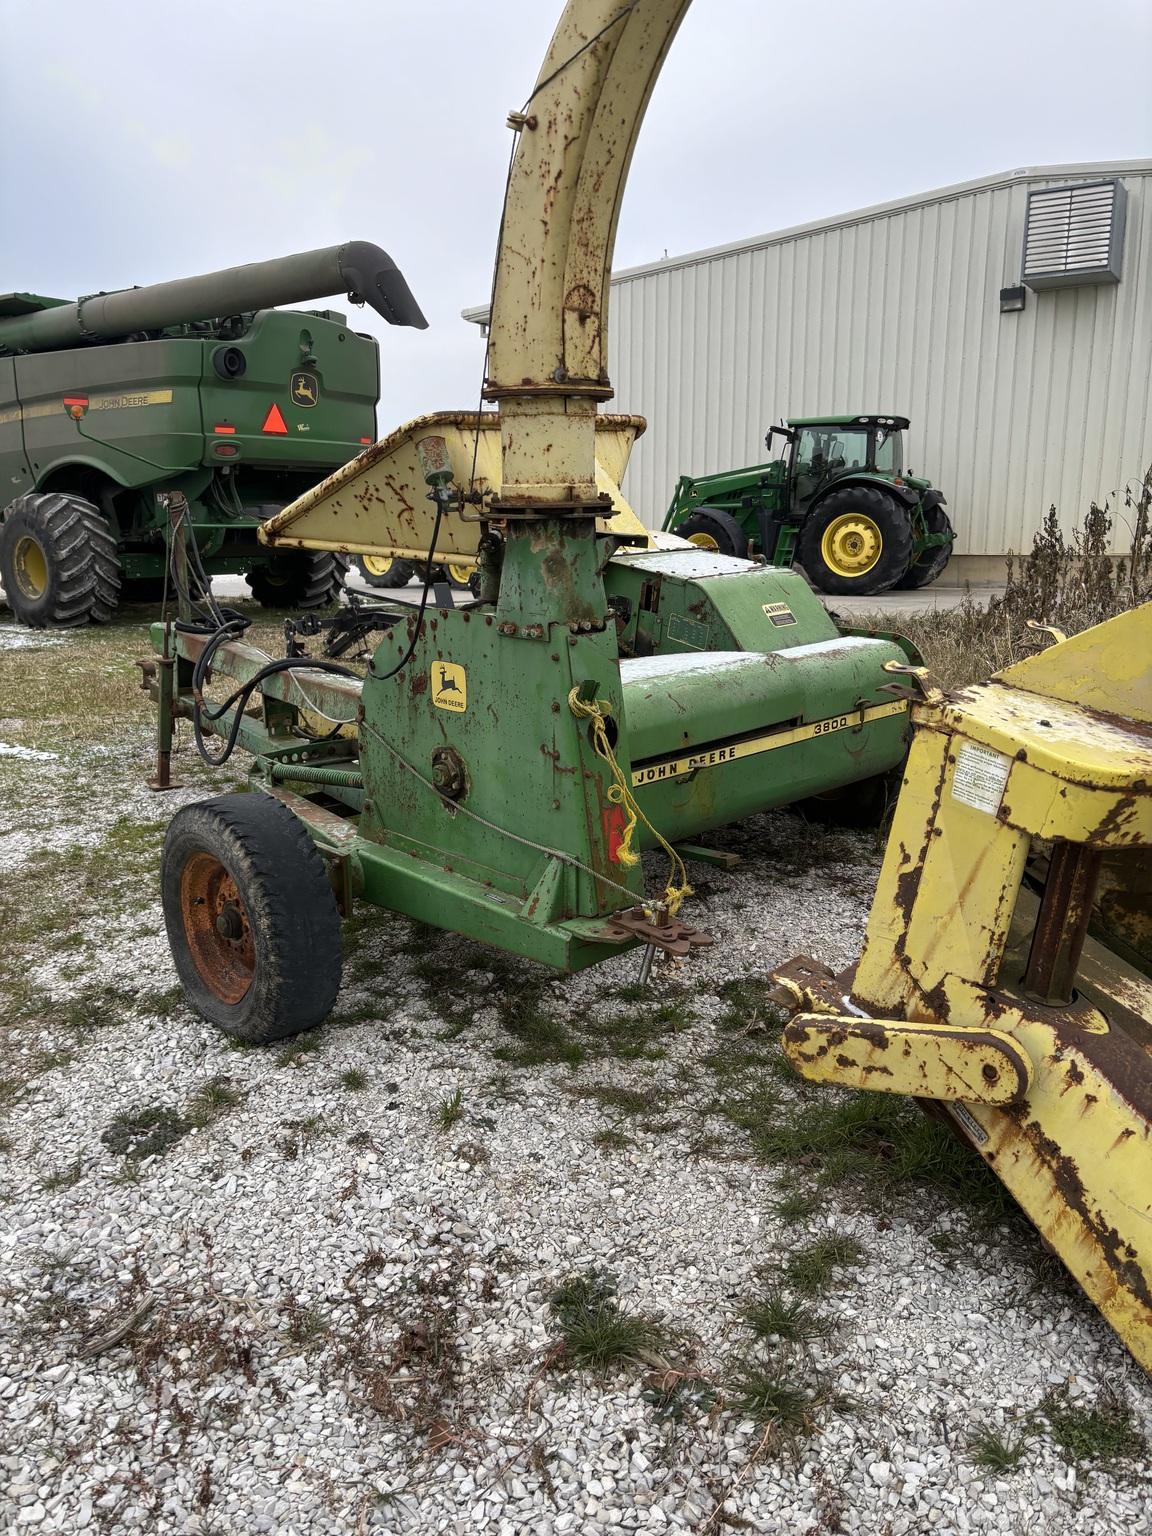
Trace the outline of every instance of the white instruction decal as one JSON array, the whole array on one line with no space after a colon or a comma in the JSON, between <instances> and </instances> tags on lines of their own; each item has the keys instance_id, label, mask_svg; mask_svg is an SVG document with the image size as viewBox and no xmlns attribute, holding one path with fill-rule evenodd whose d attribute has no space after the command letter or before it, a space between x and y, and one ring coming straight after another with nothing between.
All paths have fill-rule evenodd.
<instances>
[{"instance_id":1,"label":"white instruction decal","mask_svg":"<svg viewBox=\"0 0 1152 1536\"><path fill-rule=\"evenodd\" d=\"M958 751L952 787L953 798L972 807L993 815L999 810L1012 762L1011 758L997 751L971 743L965 743Z\"/></svg>"}]
</instances>

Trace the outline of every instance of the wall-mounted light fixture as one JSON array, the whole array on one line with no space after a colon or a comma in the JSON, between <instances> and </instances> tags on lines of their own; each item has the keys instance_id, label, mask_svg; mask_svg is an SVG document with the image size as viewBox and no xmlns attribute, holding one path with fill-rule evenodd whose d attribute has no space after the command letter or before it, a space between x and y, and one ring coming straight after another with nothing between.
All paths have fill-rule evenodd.
<instances>
[{"instance_id":1,"label":"wall-mounted light fixture","mask_svg":"<svg viewBox=\"0 0 1152 1536\"><path fill-rule=\"evenodd\" d=\"M1026 289L1022 286L1001 289L999 296L1001 313L1008 313L1024 311L1026 302Z\"/></svg>"}]
</instances>

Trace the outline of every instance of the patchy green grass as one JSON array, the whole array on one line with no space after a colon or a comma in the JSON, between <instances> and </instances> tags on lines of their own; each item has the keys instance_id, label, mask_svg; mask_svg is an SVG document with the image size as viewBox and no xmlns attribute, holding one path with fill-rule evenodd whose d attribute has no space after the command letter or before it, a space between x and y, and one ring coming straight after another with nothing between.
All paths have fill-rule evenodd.
<instances>
[{"instance_id":1,"label":"patchy green grass","mask_svg":"<svg viewBox=\"0 0 1152 1536\"><path fill-rule=\"evenodd\" d=\"M786 1279L797 1292L805 1296L821 1295L830 1288L838 1271L859 1266L865 1260L865 1250L857 1240L844 1234L829 1234L818 1238L789 1254L784 1263L783 1272Z\"/></svg>"},{"instance_id":2,"label":"patchy green grass","mask_svg":"<svg viewBox=\"0 0 1152 1536\"><path fill-rule=\"evenodd\" d=\"M992 1223L1017 1213L1015 1200L985 1164L942 1121L926 1116L913 1102L899 1096L862 1092L825 1094L783 1104L778 1092L761 1081L738 1097L720 1101L718 1109L748 1133L754 1152L767 1163L811 1166L817 1187L850 1182L863 1196L888 1202L894 1189L928 1189Z\"/></svg>"},{"instance_id":3,"label":"patchy green grass","mask_svg":"<svg viewBox=\"0 0 1152 1536\"><path fill-rule=\"evenodd\" d=\"M1066 1392L1051 1393L1044 1399L1040 1410L1047 1424L1051 1438L1067 1460L1079 1464L1090 1462L1106 1464L1121 1460L1144 1459L1148 1449L1146 1440L1136 1426L1131 1408L1115 1393L1103 1389L1093 1403L1073 1402Z\"/></svg>"},{"instance_id":4,"label":"patchy green grass","mask_svg":"<svg viewBox=\"0 0 1152 1536\"><path fill-rule=\"evenodd\" d=\"M613 1083L592 1083L569 1087L566 1091L574 1097L594 1101L603 1107L628 1116L646 1115L659 1108L664 1096L655 1090L640 1090Z\"/></svg>"},{"instance_id":5,"label":"patchy green grass","mask_svg":"<svg viewBox=\"0 0 1152 1536\"><path fill-rule=\"evenodd\" d=\"M561 1369L586 1369L602 1374L630 1365L657 1363L667 1341L664 1332L656 1322L641 1315L625 1312L616 1300L614 1279L602 1271L593 1271L564 1281L551 1295L551 1307L559 1328L559 1338L551 1356L553 1365Z\"/></svg>"},{"instance_id":6,"label":"patchy green grass","mask_svg":"<svg viewBox=\"0 0 1152 1536\"><path fill-rule=\"evenodd\" d=\"M717 990L724 1008L717 1021L718 1028L725 1031L746 1033L767 1032L777 1038L787 1019L787 1014L768 997L769 980L765 977L743 977L726 980Z\"/></svg>"},{"instance_id":7,"label":"patchy green grass","mask_svg":"<svg viewBox=\"0 0 1152 1536\"><path fill-rule=\"evenodd\" d=\"M462 1101L462 1091L458 1086L453 1093L440 1100L433 1113L433 1119L441 1131L448 1131L458 1123L464 1116Z\"/></svg>"},{"instance_id":8,"label":"patchy green grass","mask_svg":"<svg viewBox=\"0 0 1152 1536\"><path fill-rule=\"evenodd\" d=\"M582 1044L574 1038L562 1021L537 1007L524 1010L501 1007L502 1024L512 1041L508 1046L497 1048L494 1053L497 1058L519 1067L528 1067L555 1064L576 1068L586 1059L586 1051Z\"/></svg>"},{"instance_id":9,"label":"patchy green grass","mask_svg":"<svg viewBox=\"0 0 1152 1536\"><path fill-rule=\"evenodd\" d=\"M41 1181L41 1189L45 1192L51 1192L72 1187L79 1181L83 1171L83 1162L79 1159L68 1167L56 1171L44 1177Z\"/></svg>"},{"instance_id":10,"label":"patchy green grass","mask_svg":"<svg viewBox=\"0 0 1152 1536\"><path fill-rule=\"evenodd\" d=\"M357 1092L362 1091L368 1087L370 1079L366 1072L358 1068L349 1068L340 1074L339 1081L340 1085L347 1090Z\"/></svg>"},{"instance_id":11,"label":"patchy green grass","mask_svg":"<svg viewBox=\"0 0 1152 1536\"><path fill-rule=\"evenodd\" d=\"M805 1343L827 1337L831 1331L831 1321L800 1297L790 1297L779 1289L773 1288L744 1308L744 1319L755 1336L763 1340L777 1339L784 1342Z\"/></svg>"},{"instance_id":12,"label":"patchy green grass","mask_svg":"<svg viewBox=\"0 0 1152 1536\"><path fill-rule=\"evenodd\" d=\"M189 1101L185 1113L190 1125L198 1129L202 1129L213 1123L229 1109L237 1106L243 1102L245 1095L227 1076L219 1075L207 1080L196 1092Z\"/></svg>"},{"instance_id":13,"label":"patchy green grass","mask_svg":"<svg viewBox=\"0 0 1152 1536\"><path fill-rule=\"evenodd\" d=\"M823 1386L801 1384L789 1378L779 1362L742 1361L730 1374L726 1394L727 1405L740 1416L752 1419L769 1432L770 1442L777 1447L797 1440L811 1433L816 1427L820 1411L832 1401Z\"/></svg>"},{"instance_id":14,"label":"patchy green grass","mask_svg":"<svg viewBox=\"0 0 1152 1536\"><path fill-rule=\"evenodd\" d=\"M797 1190L785 1193L774 1205L774 1212L781 1221L791 1226L809 1219L819 1211L821 1202L817 1193Z\"/></svg>"},{"instance_id":15,"label":"patchy green grass","mask_svg":"<svg viewBox=\"0 0 1152 1536\"><path fill-rule=\"evenodd\" d=\"M618 1129L614 1128L606 1128L597 1132L592 1139L592 1144L603 1152L619 1152L635 1145L633 1139Z\"/></svg>"},{"instance_id":16,"label":"patchy green grass","mask_svg":"<svg viewBox=\"0 0 1152 1536\"><path fill-rule=\"evenodd\" d=\"M322 1031L314 1030L294 1037L279 1051L275 1059L277 1066L283 1067L295 1065L304 1061L308 1056L321 1051L324 1043Z\"/></svg>"},{"instance_id":17,"label":"patchy green grass","mask_svg":"<svg viewBox=\"0 0 1152 1536\"><path fill-rule=\"evenodd\" d=\"M973 1464L1000 1475L1005 1475L1017 1469L1023 1459L1032 1431L1030 1424L1026 1423L1015 1432L1009 1431L1002 1433L990 1427L976 1428L969 1437L968 1445L970 1458Z\"/></svg>"}]
</instances>

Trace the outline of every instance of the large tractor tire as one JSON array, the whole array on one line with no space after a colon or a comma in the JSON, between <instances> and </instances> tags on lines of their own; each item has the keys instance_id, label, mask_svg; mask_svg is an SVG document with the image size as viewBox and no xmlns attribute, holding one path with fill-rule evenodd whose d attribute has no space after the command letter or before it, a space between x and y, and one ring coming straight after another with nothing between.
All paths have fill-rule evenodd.
<instances>
[{"instance_id":1,"label":"large tractor tire","mask_svg":"<svg viewBox=\"0 0 1152 1536\"><path fill-rule=\"evenodd\" d=\"M926 547L897 584L898 589L911 590L926 587L937 579L946 567L951 557L953 545L951 541L943 545ZM953 530L949 517L942 506L936 505L923 514L929 533L936 534L952 534Z\"/></svg>"},{"instance_id":2,"label":"large tractor tire","mask_svg":"<svg viewBox=\"0 0 1152 1536\"><path fill-rule=\"evenodd\" d=\"M749 539L736 518L722 508L702 506L669 531L708 551L743 559L748 555Z\"/></svg>"},{"instance_id":3,"label":"large tractor tire","mask_svg":"<svg viewBox=\"0 0 1152 1536\"><path fill-rule=\"evenodd\" d=\"M361 555L355 560L361 576L365 583L375 588L391 589L406 586L410 581L415 569L414 562L404 559L379 556Z\"/></svg>"},{"instance_id":4,"label":"large tractor tire","mask_svg":"<svg viewBox=\"0 0 1152 1536\"><path fill-rule=\"evenodd\" d=\"M829 493L805 519L798 539L797 558L814 585L823 592L840 595L873 595L897 586L910 568L913 550L913 533L908 511L897 498L872 485L854 485Z\"/></svg>"},{"instance_id":5,"label":"large tractor tire","mask_svg":"<svg viewBox=\"0 0 1152 1536\"><path fill-rule=\"evenodd\" d=\"M341 982L341 919L323 861L300 821L280 802L260 792L222 796L181 808L169 825L162 854L161 883L164 918L175 965L190 1003L202 1016L234 1038L247 1043L267 1043L316 1027L331 1013Z\"/></svg>"},{"instance_id":6,"label":"large tractor tire","mask_svg":"<svg viewBox=\"0 0 1152 1536\"><path fill-rule=\"evenodd\" d=\"M0 579L16 619L33 628L70 627L109 622L117 606L121 584L121 572L115 538L106 519L93 503L72 493L32 493L17 498L6 508L0 528Z\"/></svg>"},{"instance_id":7,"label":"large tractor tire","mask_svg":"<svg viewBox=\"0 0 1152 1536\"><path fill-rule=\"evenodd\" d=\"M264 607L302 609L323 607L336 603L343 588L343 580L350 563L347 557L330 552L286 551L275 554L267 563L256 567L249 573L248 580L254 598Z\"/></svg>"}]
</instances>

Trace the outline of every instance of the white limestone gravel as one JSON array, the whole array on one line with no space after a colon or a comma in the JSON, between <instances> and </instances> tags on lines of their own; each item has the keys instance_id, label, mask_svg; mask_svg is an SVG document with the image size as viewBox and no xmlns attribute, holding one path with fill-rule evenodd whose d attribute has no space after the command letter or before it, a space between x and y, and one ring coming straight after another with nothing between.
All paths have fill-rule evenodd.
<instances>
[{"instance_id":1,"label":"white limestone gravel","mask_svg":"<svg viewBox=\"0 0 1152 1536\"><path fill-rule=\"evenodd\" d=\"M316 1051L235 1051L175 997L153 873L164 819L180 804L234 782L181 760L188 787L161 801L142 790L148 737L137 729L115 762L72 755L59 764L0 762L0 874L10 917L46 912L43 934L13 927L1 1052L6 1102L0 1163L0 1530L346 1536L367 1531L541 1536L608 1531L1147 1533L1148 1476L1138 1460L1101 1468L1066 1464L1040 1420L1017 1470L998 1476L974 1465L968 1443L978 1429L1012 1433L1054 1388L1088 1404L1106 1390L1129 1404L1143 1433L1152 1428L1151 1386L1089 1304L1069 1289L1037 1284L1034 1240L912 1190L881 1214L849 1193L826 1192L805 1224L785 1226L773 1212L778 1194L806 1177L758 1163L741 1131L708 1110L720 1090L705 1057L721 1043L719 985L806 950L842 964L858 950L876 868L875 844L772 815L719 839L746 856L734 873L699 870L698 914L717 947L680 967L657 966L653 996L682 1004L684 1021L659 1037L660 1057L626 1059L605 1049L598 1027L631 1008L611 992L635 977L636 955L570 980L546 981L539 1004L589 1050L584 1063L520 1066L503 1059L521 1002L498 1006L520 974L452 936L421 940L402 919L375 916L356 934L341 1002ZM822 1300L836 1331L786 1361L800 1381L824 1375L842 1397L793 1448L778 1450L724 1402L734 1362L753 1347L740 1310L763 1287L757 1269L825 1231L855 1235L867 1257ZM697 1404L661 1417L650 1371L628 1367L603 1379L549 1369L556 1328L548 1297L559 1280L597 1265L617 1276L622 1305L663 1321L671 1362L698 1373ZM224 1078L224 1103L160 1153L134 1161L101 1140L117 1117L145 1106L184 1114L197 1091ZM578 1090L611 1082L651 1096L652 1114L628 1117ZM134 823L155 829L118 874L98 858ZM436 1109L458 1089L463 1118L444 1130ZM100 786L94 799L71 792L80 771ZM466 981L472 1006L447 996Z\"/></svg>"}]
</instances>

